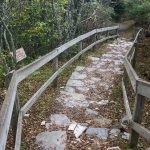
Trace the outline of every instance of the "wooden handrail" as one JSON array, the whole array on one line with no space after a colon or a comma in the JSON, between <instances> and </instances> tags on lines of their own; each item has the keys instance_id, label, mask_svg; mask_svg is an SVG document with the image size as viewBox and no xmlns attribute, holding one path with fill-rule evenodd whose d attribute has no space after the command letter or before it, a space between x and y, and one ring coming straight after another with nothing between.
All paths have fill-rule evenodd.
<instances>
[{"instance_id":1,"label":"wooden handrail","mask_svg":"<svg viewBox=\"0 0 150 150\"><path fill-rule=\"evenodd\" d=\"M122 86L124 102L126 113L128 117L131 124L130 124L132 129L131 133L130 142L130 146L132 147L136 147L137 145L139 135L143 137L149 142L150 142L150 131L147 129L141 126L140 124L142 120L142 115L144 107L144 104L145 98L143 97L150 98L150 82L145 81L138 76L132 65L132 62L135 57L136 49L136 45L138 41L138 38L143 29L140 29L137 34L130 49L125 56L124 63L124 64L129 80L136 95L135 100L135 106L132 118L131 113L127 95L124 83L124 81L122 81ZM134 63L133 65L135 65ZM125 79L126 81L126 78Z\"/></svg>"},{"instance_id":2,"label":"wooden handrail","mask_svg":"<svg viewBox=\"0 0 150 150\"><path fill-rule=\"evenodd\" d=\"M17 89L18 84L34 72L39 69L50 61L57 57L69 48L78 43L81 42L91 36L102 32L110 31L115 30L117 31L119 28L119 26L116 26L112 27L108 27L94 30L78 37L72 40L53 50L53 51L42 57L30 64L14 72L11 81L3 104L0 113L0 119L1 117L0 126L0 150L5 150L10 124L15 100ZM61 72L73 62L81 55L99 43L100 43L109 39L115 38L119 35L112 35L96 41L92 44L83 50L82 49L79 53L66 63L53 74L44 84L31 98L21 109L19 114L18 121L18 125L16 137L15 150L19 150L20 148L21 142L22 122L24 114L28 111L37 100L39 97L45 90L56 78Z\"/></svg>"}]
</instances>

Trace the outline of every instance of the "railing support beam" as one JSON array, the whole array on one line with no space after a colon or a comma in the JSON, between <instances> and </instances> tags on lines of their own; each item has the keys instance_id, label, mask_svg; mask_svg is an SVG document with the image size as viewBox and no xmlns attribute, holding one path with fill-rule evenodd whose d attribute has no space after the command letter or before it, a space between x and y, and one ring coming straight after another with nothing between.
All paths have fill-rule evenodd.
<instances>
[{"instance_id":1,"label":"railing support beam","mask_svg":"<svg viewBox=\"0 0 150 150\"><path fill-rule=\"evenodd\" d=\"M11 125L13 136L13 141L15 145L16 132L17 130L17 126L19 111L20 110L19 97L18 92L16 92L16 97L14 105L13 112L12 116ZM7 75L6 80L6 88L8 89L10 82L12 78L13 72L15 71L12 71Z\"/></svg>"},{"instance_id":2,"label":"railing support beam","mask_svg":"<svg viewBox=\"0 0 150 150\"><path fill-rule=\"evenodd\" d=\"M58 57L57 57L55 58L54 59L52 64L52 68L53 74L58 70ZM56 89L58 82L58 78L56 78L53 82L53 87L55 87Z\"/></svg>"},{"instance_id":3,"label":"railing support beam","mask_svg":"<svg viewBox=\"0 0 150 150\"><path fill-rule=\"evenodd\" d=\"M138 94L136 94L135 104L133 116L133 121L140 124L142 120L142 117L144 109L144 104L145 100L144 97ZM139 134L132 129L131 132L131 134L129 142L131 148L133 148L137 147L139 136Z\"/></svg>"}]
</instances>

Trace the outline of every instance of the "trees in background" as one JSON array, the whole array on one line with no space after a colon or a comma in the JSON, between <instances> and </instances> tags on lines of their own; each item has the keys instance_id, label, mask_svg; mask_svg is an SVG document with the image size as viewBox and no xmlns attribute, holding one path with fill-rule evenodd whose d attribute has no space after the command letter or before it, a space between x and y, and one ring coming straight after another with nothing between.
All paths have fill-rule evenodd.
<instances>
[{"instance_id":1,"label":"trees in background","mask_svg":"<svg viewBox=\"0 0 150 150\"><path fill-rule=\"evenodd\" d=\"M115 17L113 18L117 20L124 19L130 19L128 18L134 19L137 23L142 24L150 24L150 0L116 0L116 4L115 2L114 5L113 5L115 13L113 17Z\"/></svg>"},{"instance_id":2,"label":"trees in background","mask_svg":"<svg viewBox=\"0 0 150 150\"><path fill-rule=\"evenodd\" d=\"M94 28L99 27L105 26L109 23L111 19L111 15L113 11L109 6L109 0L105 1L97 0L25 0L0 0L0 31L1 29L0 36L0 60L4 67L5 74L7 73L12 69L14 69L16 64L15 59L15 52L17 48L23 47L27 54L29 60L34 59L38 57L47 53L57 46L85 32ZM14 53L12 58L10 52Z\"/></svg>"}]
</instances>

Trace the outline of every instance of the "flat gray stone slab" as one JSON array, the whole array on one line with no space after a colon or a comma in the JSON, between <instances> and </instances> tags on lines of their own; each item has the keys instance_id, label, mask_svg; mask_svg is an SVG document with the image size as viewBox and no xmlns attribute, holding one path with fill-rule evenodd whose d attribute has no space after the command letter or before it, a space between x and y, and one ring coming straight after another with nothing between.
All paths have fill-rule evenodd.
<instances>
[{"instance_id":1,"label":"flat gray stone slab","mask_svg":"<svg viewBox=\"0 0 150 150\"><path fill-rule=\"evenodd\" d=\"M88 128L86 132L87 135L91 136L95 136L100 139L107 140L108 136L108 131L110 131L106 128Z\"/></svg>"},{"instance_id":2,"label":"flat gray stone slab","mask_svg":"<svg viewBox=\"0 0 150 150\"><path fill-rule=\"evenodd\" d=\"M81 80L86 78L88 76L86 74L82 74L78 72L73 72L70 78L70 79L75 80Z\"/></svg>"},{"instance_id":3,"label":"flat gray stone slab","mask_svg":"<svg viewBox=\"0 0 150 150\"><path fill-rule=\"evenodd\" d=\"M89 105L89 101L87 100L85 95L77 93L71 93L62 91L61 93L61 97L57 100L59 101L63 103L65 103L63 104L67 107L73 108L74 107L88 107Z\"/></svg>"},{"instance_id":4,"label":"flat gray stone slab","mask_svg":"<svg viewBox=\"0 0 150 150\"><path fill-rule=\"evenodd\" d=\"M77 87L80 86L84 86L84 82L83 82L80 80L75 80L69 79L66 86L70 86L75 87L73 86Z\"/></svg>"},{"instance_id":5,"label":"flat gray stone slab","mask_svg":"<svg viewBox=\"0 0 150 150\"><path fill-rule=\"evenodd\" d=\"M67 107L71 107L69 108L78 107L85 107L85 108L89 106L89 102L88 101L84 99L80 100L68 98L67 99L66 98L64 102L66 106Z\"/></svg>"},{"instance_id":6,"label":"flat gray stone slab","mask_svg":"<svg viewBox=\"0 0 150 150\"><path fill-rule=\"evenodd\" d=\"M96 68L91 68L87 67L85 68L88 73L92 72L96 70Z\"/></svg>"},{"instance_id":7,"label":"flat gray stone slab","mask_svg":"<svg viewBox=\"0 0 150 150\"><path fill-rule=\"evenodd\" d=\"M98 61L101 59L97 57L93 57L89 56L88 58L93 61L99 62Z\"/></svg>"},{"instance_id":8,"label":"flat gray stone slab","mask_svg":"<svg viewBox=\"0 0 150 150\"><path fill-rule=\"evenodd\" d=\"M117 137L120 133L120 129L112 129L110 132L110 138L112 139Z\"/></svg>"},{"instance_id":9,"label":"flat gray stone slab","mask_svg":"<svg viewBox=\"0 0 150 150\"><path fill-rule=\"evenodd\" d=\"M124 132L122 136L123 139L128 140L129 140L130 134L126 132Z\"/></svg>"},{"instance_id":10,"label":"flat gray stone slab","mask_svg":"<svg viewBox=\"0 0 150 150\"><path fill-rule=\"evenodd\" d=\"M67 136L66 131L54 131L50 132L43 132L37 135L36 140L36 144L42 148L42 150L65 150L66 148L66 144Z\"/></svg>"},{"instance_id":11,"label":"flat gray stone slab","mask_svg":"<svg viewBox=\"0 0 150 150\"><path fill-rule=\"evenodd\" d=\"M77 90L81 92L88 92L90 89L87 87L76 87Z\"/></svg>"},{"instance_id":12,"label":"flat gray stone slab","mask_svg":"<svg viewBox=\"0 0 150 150\"><path fill-rule=\"evenodd\" d=\"M73 87L67 86L66 85L65 90L66 92L73 93L75 92L75 89Z\"/></svg>"},{"instance_id":13,"label":"flat gray stone slab","mask_svg":"<svg viewBox=\"0 0 150 150\"><path fill-rule=\"evenodd\" d=\"M64 127L68 126L70 123L70 119L64 114L54 114L50 116L50 117L51 124L53 124Z\"/></svg>"},{"instance_id":14,"label":"flat gray stone slab","mask_svg":"<svg viewBox=\"0 0 150 150\"><path fill-rule=\"evenodd\" d=\"M79 72L84 70L86 68L82 66L77 66L75 70L75 71Z\"/></svg>"}]
</instances>

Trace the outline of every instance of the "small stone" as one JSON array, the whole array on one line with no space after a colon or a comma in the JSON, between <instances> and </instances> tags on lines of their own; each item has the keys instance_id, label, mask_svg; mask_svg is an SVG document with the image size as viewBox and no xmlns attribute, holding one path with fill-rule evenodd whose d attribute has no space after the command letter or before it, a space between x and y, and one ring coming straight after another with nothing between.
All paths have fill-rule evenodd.
<instances>
[{"instance_id":1,"label":"small stone","mask_svg":"<svg viewBox=\"0 0 150 150\"><path fill-rule=\"evenodd\" d=\"M75 123L70 124L70 125L68 129L69 131L73 131L74 134L76 138L80 138L78 137L85 131L87 127L74 122Z\"/></svg>"},{"instance_id":2,"label":"small stone","mask_svg":"<svg viewBox=\"0 0 150 150\"><path fill-rule=\"evenodd\" d=\"M94 116L98 115L98 112L91 109L89 109L87 108L85 112L87 114L85 115L90 115Z\"/></svg>"},{"instance_id":3,"label":"small stone","mask_svg":"<svg viewBox=\"0 0 150 150\"><path fill-rule=\"evenodd\" d=\"M121 123L127 125L129 124L129 119L127 115L125 116L121 119Z\"/></svg>"},{"instance_id":4,"label":"small stone","mask_svg":"<svg viewBox=\"0 0 150 150\"><path fill-rule=\"evenodd\" d=\"M74 130L77 125L77 123L75 122L71 124L70 123L68 130L70 131L74 131Z\"/></svg>"},{"instance_id":5,"label":"small stone","mask_svg":"<svg viewBox=\"0 0 150 150\"><path fill-rule=\"evenodd\" d=\"M85 131L87 127L86 126L82 126L79 124L77 124L74 130L74 134L76 138L79 138L84 131Z\"/></svg>"},{"instance_id":6,"label":"small stone","mask_svg":"<svg viewBox=\"0 0 150 150\"><path fill-rule=\"evenodd\" d=\"M93 120L86 120L86 123L90 124L92 121Z\"/></svg>"},{"instance_id":7,"label":"small stone","mask_svg":"<svg viewBox=\"0 0 150 150\"><path fill-rule=\"evenodd\" d=\"M50 125L53 125L50 123L46 123L45 126L46 129L49 129Z\"/></svg>"},{"instance_id":8,"label":"small stone","mask_svg":"<svg viewBox=\"0 0 150 150\"><path fill-rule=\"evenodd\" d=\"M85 67L79 66L77 66L75 70L75 71L79 71L77 72L82 71L86 68Z\"/></svg>"},{"instance_id":9,"label":"small stone","mask_svg":"<svg viewBox=\"0 0 150 150\"><path fill-rule=\"evenodd\" d=\"M118 129L112 129L110 132L110 138L112 139L118 136L120 132L120 130Z\"/></svg>"},{"instance_id":10,"label":"small stone","mask_svg":"<svg viewBox=\"0 0 150 150\"><path fill-rule=\"evenodd\" d=\"M128 140L129 140L130 134L126 132L124 132L122 136L123 139Z\"/></svg>"},{"instance_id":11,"label":"small stone","mask_svg":"<svg viewBox=\"0 0 150 150\"><path fill-rule=\"evenodd\" d=\"M108 150L121 150L118 145L117 147L112 147L106 149Z\"/></svg>"},{"instance_id":12,"label":"small stone","mask_svg":"<svg viewBox=\"0 0 150 150\"><path fill-rule=\"evenodd\" d=\"M65 150L66 148L66 144L67 136L66 131L64 131L58 130L60 131L44 132L43 132L37 135L36 140L36 144L40 146L42 149L43 150Z\"/></svg>"},{"instance_id":13,"label":"small stone","mask_svg":"<svg viewBox=\"0 0 150 150\"><path fill-rule=\"evenodd\" d=\"M100 139L107 140L108 136L108 129L106 128L88 128L86 132L87 135L91 136L95 136Z\"/></svg>"},{"instance_id":14,"label":"small stone","mask_svg":"<svg viewBox=\"0 0 150 150\"><path fill-rule=\"evenodd\" d=\"M89 56L88 58L93 61L96 62L94 61L99 61L101 59L97 57L93 57Z\"/></svg>"},{"instance_id":15,"label":"small stone","mask_svg":"<svg viewBox=\"0 0 150 150\"><path fill-rule=\"evenodd\" d=\"M99 105L107 105L109 101L107 100L102 100L99 102L96 103Z\"/></svg>"},{"instance_id":16,"label":"small stone","mask_svg":"<svg viewBox=\"0 0 150 150\"><path fill-rule=\"evenodd\" d=\"M47 121L42 121L41 124L41 126L45 126L46 122Z\"/></svg>"},{"instance_id":17,"label":"small stone","mask_svg":"<svg viewBox=\"0 0 150 150\"><path fill-rule=\"evenodd\" d=\"M29 117L31 115L29 114L25 114L24 117Z\"/></svg>"},{"instance_id":18,"label":"small stone","mask_svg":"<svg viewBox=\"0 0 150 150\"><path fill-rule=\"evenodd\" d=\"M53 124L65 127L69 125L70 124L70 120L66 115L62 114L53 114L55 115L51 115L50 119L52 124Z\"/></svg>"}]
</instances>

